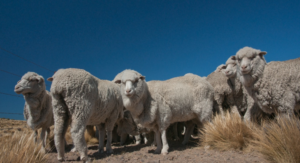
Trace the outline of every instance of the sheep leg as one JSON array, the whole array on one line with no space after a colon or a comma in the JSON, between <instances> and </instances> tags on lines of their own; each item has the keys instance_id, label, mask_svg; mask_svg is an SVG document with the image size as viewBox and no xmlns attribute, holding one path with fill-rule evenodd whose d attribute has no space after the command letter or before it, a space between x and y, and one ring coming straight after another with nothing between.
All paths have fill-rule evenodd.
<instances>
[{"instance_id":1,"label":"sheep leg","mask_svg":"<svg viewBox=\"0 0 300 163\"><path fill-rule=\"evenodd\" d=\"M106 149L106 153L110 154L113 153L112 146L111 148L112 134L112 129L107 129L107 138Z\"/></svg>"},{"instance_id":2,"label":"sheep leg","mask_svg":"<svg viewBox=\"0 0 300 163\"><path fill-rule=\"evenodd\" d=\"M153 141L151 145L153 146L157 146L156 140L156 136L154 132L154 134Z\"/></svg>"},{"instance_id":3,"label":"sheep leg","mask_svg":"<svg viewBox=\"0 0 300 163\"><path fill-rule=\"evenodd\" d=\"M136 141L135 145L136 144L137 145L141 144L141 137L139 133L138 135L136 135L134 136Z\"/></svg>"},{"instance_id":4,"label":"sheep leg","mask_svg":"<svg viewBox=\"0 0 300 163\"><path fill-rule=\"evenodd\" d=\"M124 134L121 134L120 143L120 145L124 145L126 141L128 135L126 133L122 133Z\"/></svg>"},{"instance_id":5,"label":"sheep leg","mask_svg":"<svg viewBox=\"0 0 300 163\"><path fill-rule=\"evenodd\" d=\"M147 138L146 133L142 133L144 141L144 144L147 144L148 143L148 139Z\"/></svg>"},{"instance_id":6,"label":"sheep leg","mask_svg":"<svg viewBox=\"0 0 300 163\"><path fill-rule=\"evenodd\" d=\"M98 151L99 153L103 153L104 151L104 146L105 132L105 125L104 124L100 124L99 126L98 124L98 128L99 132L98 131L99 135L99 147Z\"/></svg>"},{"instance_id":7,"label":"sheep leg","mask_svg":"<svg viewBox=\"0 0 300 163\"><path fill-rule=\"evenodd\" d=\"M38 131L36 130L34 130L34 142L37 143L37 141Z\"/></svg>"},{"instance_id":8,"label":"sheep leg","mask_svg":"<svg viewBox=\"0 0 300 163\"><path fill-rule=\"evenodd\" d=\"M223 104L219 104L218 106L220 115L223 117L224 117L224 111L222 105Z\"/></svg>"},{"instance_id":9,"label":"sheep leg","mask_svg":"<svg viewBox=\"0 0 300 163\"><path fill-rule=\"evenodd\" d=\"M253 109L249 107L249 109L248 107L243 117L243 120L246 122L250 122L252 117L251 116L251 109Z\"/></svg>"},{"instance_id":10,"label":"sheep leg","mask_svg":"<svg viewBox=\"0 0 300 163\"><path fill-rule=\"evenodd\" d=\"M44 153L45 151L46 145L46 141L47 137L45 135L46 129L44 128L43 127L40 135L40 139L42 140L42 149Z\"/></svg>"},{"instance_id":11,"label":"sheep leg","mask_svg":"<svg viewBox=\"0 0 300 163\"><path fill-rule=\"evenodd\" d=\"M191 121L187 121L186 124L186 131L184 137L184 141L181 143L184 145L186 145L188 142L193 131L195 124Z\"/></svg>"},{"instance_id":12,"label":"sheep leg","mask_svg":"<svg viewBox=\"0 0 300 163\"><path fill-rule=\"evenodd\" d=\"M76 119L72 121L71 130L71 135L74 142L75 147L79 153L80 155L80 160L84 161L88 161L89 159L87 155L87 147L86 142L84 137L85 127L86 129L85 120L83 119L77 119L73 118Z\"/></svg>"},{"instance_id":13,"label":"sheep leg","mask_svg":"<svg viewBox=\"0 0 300 163\"><path fill-rule=\"evenodd\" d=\"M162 130L161 135L162 142L163 146L161 153L161 154L165 155L168 154L169 145L168 145L166 133L166 129L164 130Z\"/></svg>"},{"instance_id":14,"label":"sheep leg","mask_svg":"<svg viewBox=\"0 0 300 163\"><path fill-rule=\"evenodd\" d=\"M156 154L160 154L161 152L162 147L161 134L159 130L156 130L155 133L155 141L157 145L157 147L154 153Z\"/></svg>"},{"instance_id":15,"label":"sheep leg","mask_svg":"<svg viewBox=\"0 0 300 163\"><path fill-rule=\"evenodd\" d=\"M177 123L178 122L174 123L172 127L173 127L173 132L175 139L174 137L174 141L178 141L179 140L177 128Z\"/></svg>"},{"instance_id":16,"label":"sheep leg","mask_svg":"<svg viewBox=\"0 0 300 163\"><path fill-rule=\"evenodd\" d=\"M65 151L64 146L65 146L64 137L66 133L67 129L68 123L69 118L66 109L67 111L67 108L61 100L62 99L58 96L54 94L53 95L52 103L53 107L54 123L54 140L58 155L57 156L58 161L64 161L64 155Z\"/></svg>"}]
</instances>

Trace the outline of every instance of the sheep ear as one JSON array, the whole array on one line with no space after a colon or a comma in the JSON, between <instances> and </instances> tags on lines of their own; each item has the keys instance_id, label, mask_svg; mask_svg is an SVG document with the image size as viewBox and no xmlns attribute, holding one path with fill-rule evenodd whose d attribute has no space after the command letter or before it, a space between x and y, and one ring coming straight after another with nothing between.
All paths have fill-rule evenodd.
<instances>
[{"instance_id":1,"label":"sheep ear","mask_svg":"<svg viewBox=\"0 0 300 163\"><path fill-rule=\"evenodd\" d=\"M140 76L140 79L145 80L145 76Z\"/></svg>"},{"instance_id":2,"label":"sheep ear","mask_svg":"<svg viewBox=\"0 0 300 163\"><path fill-rule=\"evenodd\" d=\"M29 80L32 81L37 81L39 83L43 81L43 78L39 76L32 76L34 77L30 77Z\"/></svg>"},{"instance_id":3,"label":"sheep ear","mask_svg":"<svg viewBox=\"0 0 300 163\"><path fill-rule=\"evenodd\" d=\"M259 52L259 54L262 58L262 56L267 54L267 52L266 51L263 51Z\"/></svg>"},{"instance_id":4,"label":"sheep ear","mask_svg":"<svg viewBox=\"0 0 300 163\"><path fill-rule=\"evenodd\" d=\"M226 69L226 67L228 66L224 65L220 68L222 69Z\"/></svg>"},{"instance_id":5,"label":"sheep ear","mask_svg":"<svg viewBox=\"0 0 300 163\"><path fill-rule=\"evenodd\" d=\"M52 82L53 81L53 77L50 77L46 80Z\"/></svg>"},{"instance_id":6,"label":"sheep ear","mask_svg":"<svg viewBox=\"0 0 300 163\"><path fill-rule=\"evenodd\" d=\"M232 61L233 60L236 60L236 56L231 56Z\"/></svg>"},{"instance_id":7,"label":"sheep ear","mask_svg":"<svg viewBox=\"0 0 300 163\"><path fill-rule=\"evenodd\" d=\"M121 80L116 80L115 83L120 84L121 82Z\"/></svg>"}]
</instances>

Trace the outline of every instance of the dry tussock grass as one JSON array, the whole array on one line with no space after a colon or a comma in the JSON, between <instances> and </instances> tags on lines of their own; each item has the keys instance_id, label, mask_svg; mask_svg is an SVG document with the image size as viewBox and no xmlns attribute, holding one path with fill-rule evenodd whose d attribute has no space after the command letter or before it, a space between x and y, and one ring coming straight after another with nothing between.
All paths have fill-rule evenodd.
<instances>
[{"instance_id":1,"label":"dry tussock grass","mask_svg":"<svg viewBox=\"0 0 300 163\"><path fill-rule=\"evenodd\" d=\"M280 118L276 121L269 123L264 123L260 129L255 131L256 136L258 139L252 141L252 148L260 152L266 156L268 160L273 162L284 163L300 163L300 157L299 153L300 149L300 120L294 117L289 119L287 118Z\"/></svg>"},{"instance_id":2,"label":"dry tussock grass","mask_svg":"<svg viewBox=\"0 0 300 163\"><path fill-rule=\"evenodd\" d=\"M34 143L33 136L33 134L25 134L22 132L15 132L13 136L6 137L1 139L0 144L0 162L3 163L16 163L20 162L25 163L41 163L46 162L47 158L47 156L43 150L42 151L42 146L39 142L39 144Z\"/></svg>"},{"instance_id":3,"label":"dry tussock grass","mask_svg":"<svg viewBox=\"0 0 300 163\"><path fill-rule=\"evenodd\" d=\"M242 150L246 148L253 139L255 139L255 134L254 134L252 129L242 120L238 114L231 114L227 112L223 118L221 115L216 115L212 121L212 122L205 124L202 133L203 133L200 137L202 142L201 143L202 145L210 147L214 149L223 150L221 151L232 149L240 149Z\"/></svg>"}]
</instances>

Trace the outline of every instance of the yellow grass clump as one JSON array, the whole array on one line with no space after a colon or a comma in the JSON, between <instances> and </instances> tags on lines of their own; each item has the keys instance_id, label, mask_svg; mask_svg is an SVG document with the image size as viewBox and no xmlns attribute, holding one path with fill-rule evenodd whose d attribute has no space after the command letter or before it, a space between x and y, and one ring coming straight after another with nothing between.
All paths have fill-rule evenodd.
<instances>
[{"instance_id":1,"label":"yellow grass clump","mask_svg":"<svg viewBox=\"0 0 300 163\"><path fill-rule=\"evenodd\" d=\"M300 153L299 155L300 147L300 122L298 118L293 117L291 118L279 118L275 121L271 123L267 123L263 124L260 130L256 130L255 134L258 139L253 141L253 148L261 153L266 156L269 160L273 162L284 163L300 163Z\"/></svg>"},{"instance_id":2,"label":"yellow grass clump","mask_svg":"<svg viewBox=\"0 0 300 163\"><path fill-rule=\"evenodd\" d=\"M41 143L38 144L34 143L34 139L33 134L24 133L22 132L15 132L12 136L1 139L0 144L0 162L3 163L20 163L18 162L27 163L41 163L46 162L47 158L47 156L43 150L42 151L42 147Z\"/></svg>"},{"instance_id":3,"label":"yellow grass clump","mask_svg":"<svg viewBox=\"0 0 300 163\"><path fill-rule=\"evenodd\" d=\"M244 149L249 145L250 141L254 139L256 137L255 136L251 128L242 120L238 114L231 114L227 112L227 113L224 114L224 118L220 115L216 115L212 121L213 122L206 123L203 128L202 135L200 135L201 144L205 146L210 148L222 150L237 149L243 150Z\"/></svg>"}]
</instances>

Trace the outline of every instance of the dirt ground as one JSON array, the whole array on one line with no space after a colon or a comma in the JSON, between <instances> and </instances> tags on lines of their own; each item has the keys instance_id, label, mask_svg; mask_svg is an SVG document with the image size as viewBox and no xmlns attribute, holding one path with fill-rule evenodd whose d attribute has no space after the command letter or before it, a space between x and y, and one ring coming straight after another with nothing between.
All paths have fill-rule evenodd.
<instances>
[{"instance_id":1,"label":"dirt ground","mask_svg":"<svg viewBox=\"0 0 300 163\"><path fill-rule=\"evenodd\" d=\"M92 145L88 145L88 154L91 159L95 162L130 163L140 162L151 163L166 163L170 162L181 163L191 163L195 162L214 163L224 162L237 163L243 163L241 162L250 163L256 162L263 163L269 162L259 153L255 152L229 151L219 151L210 149L206 149L202 146L198 145L199 140L195 139L189 142L188 145L181 145L182 140L176 141L168 140L170 148L169 150L169 154L165 156L158 154L154 154L155 147L148 145L143 144L141 145L136 145L129 141L128 141L126 146L120 146L119 143L113 143L114 154L109 155L105 153L98 154L98 145L94 144ZM16 131L27 132L32 132L27 125L25 121L21 121L4 119L0 119L0 139L10 136ZM77 152L74 153L70 152L72 145L70 142L66 151L65 158L67 163L78 162L83 162L79 160L79 153ZM55 150L48 153L49 157L48 163L59 163L57 160L57 154Z\"/></svg>"},{"instance_id":2,"label":"dirt ground","mask_svg":"<svg viewBox=\"0 0 300 163\"><path fill-rule=\"evenodd\" d=\"M220 163L224 162L237 163L253 163L255 162L260 163L264 163L269 162L264 159L262 155L256 152L251 152L233 151L224 151L224 152L208 149L197 145L196 141L199 140L195 140L184 147L180 142L169 141L170 147L169 154L165 156L158 154L154 154L155 147L147 145L142 144L142 145L129 144L125 146L119 146L118 143L113 144L114 154L109 155L104 153L100 154L97 152L98 146L96 145L88 145L88 155L92 158L93 162L101 163L102 162L128 163L134 162L147 163L166 163L170 162L181 163L195 163L199 162L210 163ZM69 148L65 156L66 162L79 162L79 153L75 152L76 153L69 152ZM57 154L54 152L50 153L49 162L52 163L59 163L56 158ZM68 146L71 148L71 145Z\"/></svg>"}]
</instances>

